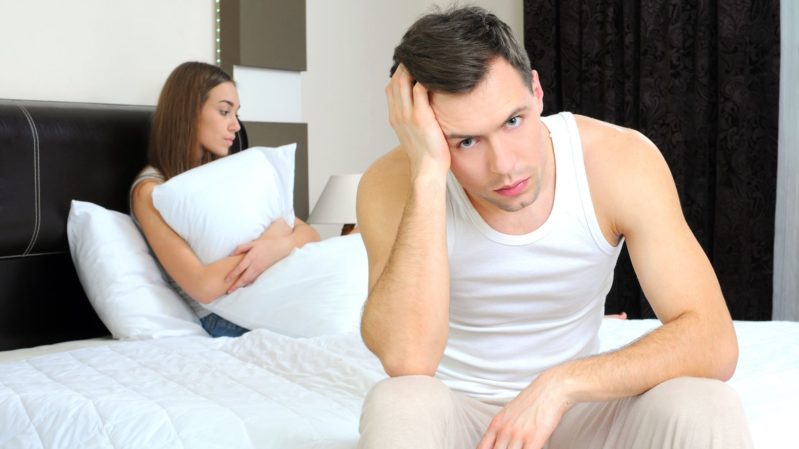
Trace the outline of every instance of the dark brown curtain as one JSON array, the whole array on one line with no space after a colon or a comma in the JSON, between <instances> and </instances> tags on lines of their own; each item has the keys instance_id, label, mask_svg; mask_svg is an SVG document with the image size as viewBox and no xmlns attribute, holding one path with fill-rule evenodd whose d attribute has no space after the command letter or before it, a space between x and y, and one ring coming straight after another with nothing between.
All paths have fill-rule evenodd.
<instances>
[{"instance_id":1,"label":"dark brown curtain","mask_svg":"<svg viewBox=\"0 0 799 449\"><path fill-rule=\"evenodd\" d=\"M642 131L660 148L673 172L687 221L714 265L734 319L768 320L771 316L779 83L779 0L664 0L524 0L525 46L543 84L546 115L565 109ZM628 255L625 250L616 269L616 278L605 308L610 312L626 311L633 317L654 317L637 283Z\"/></svg>"}]
</instances>

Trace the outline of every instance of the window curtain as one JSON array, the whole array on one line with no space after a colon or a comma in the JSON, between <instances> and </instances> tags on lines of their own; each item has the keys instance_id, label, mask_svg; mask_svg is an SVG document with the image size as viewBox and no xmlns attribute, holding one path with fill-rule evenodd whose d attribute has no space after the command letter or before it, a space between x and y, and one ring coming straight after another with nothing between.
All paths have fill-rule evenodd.
<instances>
[{"instance_id":1,"label":"window curtain","mask_svg":"<svg viewBox=\"0 0 799 449\"><path fill-rule=\"evenodd\" d=\"M782 54L781 61L779 150L778 162L776 219L775 232L774 303L773 319L799 321L799 110L797 106L799 102L799 64L799 2L786 0L781 3L782 14L781 41Z\"/></svg>"},{"instance_id":2,"label":"window curtain","mask_svg":"<svg viewBox=\"0 0 799 449\"><path fill-rule=\"evenodd\" d=\"M769 320L772 314L774 238L778 127L780 33L779 0L720 1L642 0L524 0L525 45L534 69L538 70L544 92L545 114L568 110L641 131L659 147L673 173L686 219L713 264L734 319ZM643 295L625 249L616 269L614 284L605 304L608 312L626 311L631 317L654 317Z\"/></svg>"}]
</instances>

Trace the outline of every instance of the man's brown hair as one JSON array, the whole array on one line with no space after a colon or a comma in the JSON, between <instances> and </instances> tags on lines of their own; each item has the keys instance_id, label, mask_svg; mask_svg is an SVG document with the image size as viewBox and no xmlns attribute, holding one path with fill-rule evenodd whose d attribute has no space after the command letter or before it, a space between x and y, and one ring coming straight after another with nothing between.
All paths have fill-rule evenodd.
<instances>
[{"instance_id":1,"label":"man's brown hair","mask_svg":"<svg viewBox=\"0 0 799 449\"><path fill-rule=\"evenodd\" d=\"M453 7L445 11L430 13L420 18L407 30L400 43L395 49L393 58L394 62L390 71L392 75L400 63L404 65L414 79L429 90L451 93L463 93L471 91L484 77L491 62L498 57L502 57L516 69L527 86L531 88L531 68L527 53L514 37L509 26L494 15L479 7Z\"/></svg>"}]
</instances>

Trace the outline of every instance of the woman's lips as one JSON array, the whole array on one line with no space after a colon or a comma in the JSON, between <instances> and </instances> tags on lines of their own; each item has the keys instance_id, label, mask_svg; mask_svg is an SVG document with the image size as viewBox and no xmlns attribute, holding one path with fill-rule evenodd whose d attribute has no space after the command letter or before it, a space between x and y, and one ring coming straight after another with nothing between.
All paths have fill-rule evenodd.
<instances>
[{"instance_id":1,"label":"woman's lips","mask_svg":"<svg viewBox=\"0 0 799 449\"><path fill-rule=\"evenodd\" d=\"M495 190L495 192L501 195L506 196L515 196L521 193L526 189L529 179L529 178L522 180L515 183Z\"/></svg>"}]
</instances>

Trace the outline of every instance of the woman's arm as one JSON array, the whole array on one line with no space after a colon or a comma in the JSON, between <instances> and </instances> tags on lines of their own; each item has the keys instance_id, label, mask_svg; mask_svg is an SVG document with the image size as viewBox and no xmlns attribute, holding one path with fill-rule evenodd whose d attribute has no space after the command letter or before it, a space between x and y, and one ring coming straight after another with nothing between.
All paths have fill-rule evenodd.
<instances>
[{"instance_id":1,"label":"woman's arm","mask_svg":"<svg viewBox=\"0 0 799 449\"><path fill-rule=\"evenodd\" d=\"M240 287L248 285L254 281L258 276L275 263L287 256L296 248L300 248L307 243L320 241L320 236L316 230L296 217L293 230L281 219L276 220L257 240L238 246L232 255L244 257L229 273L224 280L233 283L227 291L229 293Z\"/></svg>"},{"instance_id":2,"label":"woman's arm","mask_svg":"<svg viewBox=\"0 0 799 449\"><path fill-rule=\"evenodd\" d=\"M320 236L314 228L297 218L295 218L294 229L292 234L292 238L296 248L300 248L307 243L316 242L320 241Z\"/></svg>"},{"instance_id":3,"label":"woman's arm","mask_svg":"<svg viewBox=\"0 0 799 449\"><path fill-rule=\"evenodd\" d=\"M132 212L140 224L144 235L159 261L166 271L190 297L204 304L210 303L229 290L233 282L226 279L226 275L242 261L244 255L233 255L207 265L201 262L190 247L163 219L153 205L152 192L158 181L143 181L134 188L132 200Z\"/></svg>"}]
</instances>

